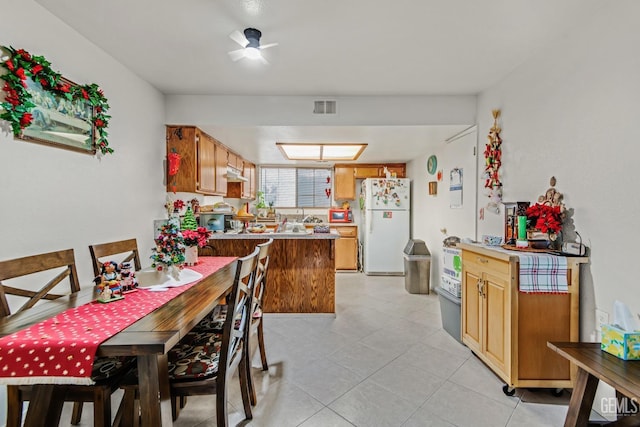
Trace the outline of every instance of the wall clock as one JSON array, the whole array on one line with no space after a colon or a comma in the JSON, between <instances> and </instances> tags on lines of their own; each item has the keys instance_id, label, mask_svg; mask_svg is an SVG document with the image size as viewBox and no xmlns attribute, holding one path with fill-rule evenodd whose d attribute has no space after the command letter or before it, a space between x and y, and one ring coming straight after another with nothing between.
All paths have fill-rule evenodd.
<instances>
[{"instance_id":1,"label":"wall clock","mask_svg":"<svg viewBox=\"0 0 640 427\"><path fill-rule=\"evenodd\" d=\"M432 155L428 158L427 163L427 169L428 173L432 175L435 174L437 167L437 157L434 155Z\"/></svg>"}]
</instances>

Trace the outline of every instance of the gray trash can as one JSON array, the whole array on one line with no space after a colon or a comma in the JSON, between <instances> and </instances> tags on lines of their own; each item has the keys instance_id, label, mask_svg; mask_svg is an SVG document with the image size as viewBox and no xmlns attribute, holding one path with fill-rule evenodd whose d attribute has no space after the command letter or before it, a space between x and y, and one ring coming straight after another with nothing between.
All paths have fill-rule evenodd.
<instances>
[{"instance_id":1,"label":"gray trash can","mask_svg":"<svg viewBox=\"0 0 640 427\"><path fill-rule=\"evenodd\" d=\"M458 298L446 290L439 286L436 290L439 296L443 329L459 342L462 343L461 338L461 298Z\"/></svg>"},{"instance_id":2,"label":"gray trash can","mask_svg":"<svg viewBox=\"0 0 640 427\"><path fill-rule=\"evenodd\" d=\"M424 241L416 239L410 239L406 245L404 251L404 263L405 289L412 294L429 294L430 263L431 257Z\"/></svg>"}]
</instances>

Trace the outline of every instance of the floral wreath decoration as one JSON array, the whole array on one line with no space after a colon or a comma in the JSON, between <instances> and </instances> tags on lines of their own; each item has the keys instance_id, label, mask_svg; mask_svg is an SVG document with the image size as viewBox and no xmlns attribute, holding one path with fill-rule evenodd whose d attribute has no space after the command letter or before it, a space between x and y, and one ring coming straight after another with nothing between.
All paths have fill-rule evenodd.
<instances>
[{"instance_id":1,"label":"floral wreath decoration","mask_svg":"<svg viewBox=\"0 0 640 427\"><path fill-rule=\"evenodd\" d=\"M92 121L94 126L97 131L96 146L103 154L111 154L114 150L108 146L106 127L111 116L106 114L109 107L108 103L101 89L96 84L78 85L71 85L63 80L61 74L51 69L50 64L43 56L32 55L23 49L15 49L11 47L0 46L1 49L6 51L11 55L4 61L0 61L0 65L8 71L0 77L4 82L3 90L6 94L5 101L0 103L1 112L0 119L6 120L11 126L14 136L19 136L25 128L32 124L33 117L31 112L35 105L31 100L32 96L27 90L26 78L29 77L41 84L43 88L70 101L80 98L87 100L93 107L95 111Z\"/></svg>"}]
</instances>

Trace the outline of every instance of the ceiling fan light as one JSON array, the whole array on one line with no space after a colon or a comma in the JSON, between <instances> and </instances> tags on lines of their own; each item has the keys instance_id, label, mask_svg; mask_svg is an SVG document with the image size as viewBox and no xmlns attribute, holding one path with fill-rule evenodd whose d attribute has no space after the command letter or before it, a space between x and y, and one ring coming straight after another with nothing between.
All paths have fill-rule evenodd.
<instances>
[{"instance_id":1,"label":"ceiling fan light","mask_svg":"<svg viewBox=\"0 0 640 427\"><path fill-rule=\"evenodd\" d=\"M256 48L252 47L247 47L245 50L245 57L249 59L254 59L252 60L260 59L262 56L260 50Z\"/></svg>"}]
</instances>

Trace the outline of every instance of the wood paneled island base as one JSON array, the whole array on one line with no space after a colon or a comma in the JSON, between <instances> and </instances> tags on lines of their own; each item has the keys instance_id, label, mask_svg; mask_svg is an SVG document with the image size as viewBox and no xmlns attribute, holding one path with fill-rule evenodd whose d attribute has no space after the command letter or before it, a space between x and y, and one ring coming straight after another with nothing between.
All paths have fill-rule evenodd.
<instances>
[{"instance_id":1,"label":"wood paneled island base","mask_svg":"<svg viewBox=\"0 0 640 427\"><path fill-rule=\"evenodd\" d=\"M308 235L287 237L279 233L271 234L264 234L215 235L208 241L217 256L244 256L252 252L256 245L267 241L271 237L275 238L270 250L270 260L263 304L264 311L268 313L335 313L335 239L339 237L334 235Z\"/></svg>"}]
</instances>

